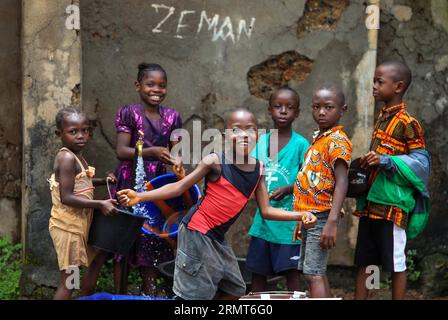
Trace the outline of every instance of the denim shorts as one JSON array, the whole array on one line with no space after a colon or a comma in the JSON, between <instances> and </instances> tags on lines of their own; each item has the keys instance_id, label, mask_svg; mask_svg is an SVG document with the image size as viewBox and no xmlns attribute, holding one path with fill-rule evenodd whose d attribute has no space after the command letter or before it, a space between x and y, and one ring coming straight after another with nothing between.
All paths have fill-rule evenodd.
<instances>
[{"instance_id":1,"label":"denim shorts","mask_svg":"<svg viewBox=\"0 0 448 320\"><path fill-rule=\"evenodd\" d=\"M329 211L313 213L317 216L317 222L315 227L307 230L302 227L302 241L299 261L298 264L298 269L303 271L303 274L308 275L325 275L327 267L329 252L328 250L323 250L320 246L320 237L329 215Z\"/></svg>"},{"instance_id":2,"label":"denim shorts","mask_svg":"<svg viewBox=\"0 0 448 320\"><path fill-rule=\"evenodd\" d=\"M238 297L243 296L246 292L246 285L241 274L237 259L228 243L217 241L197 231L190 230L182 223L179 228L178 237L178 246L175 264L173 292L179 297L185 300L210 300L214 298L218 289L228 294Z\"/></svg>"}]
</instances>

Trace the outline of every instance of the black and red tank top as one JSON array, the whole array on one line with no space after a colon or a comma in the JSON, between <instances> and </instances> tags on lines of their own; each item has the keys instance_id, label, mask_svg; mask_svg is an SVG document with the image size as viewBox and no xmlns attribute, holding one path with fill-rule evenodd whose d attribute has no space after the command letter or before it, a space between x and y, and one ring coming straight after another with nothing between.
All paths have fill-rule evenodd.
<instances>
[{"instance_id":1,"label":"black and red tank top","mask_svg":"<svg viewBox=\"0 0 448 320\"><path fill-rule=\"evenodd\" d=\"M256 159L256 165L254 170L250 172L241 170L235 165L226 160L223 153L218 154L221 166L221 176L215 181L210 181L206 179L203 196L196 205L191 208L183 220L188 229L197 231L210 237L218 241L222 242L227 231L236 220L252 197L259 183L262 176L262 163Z\"/></svg>"}]
</instances>

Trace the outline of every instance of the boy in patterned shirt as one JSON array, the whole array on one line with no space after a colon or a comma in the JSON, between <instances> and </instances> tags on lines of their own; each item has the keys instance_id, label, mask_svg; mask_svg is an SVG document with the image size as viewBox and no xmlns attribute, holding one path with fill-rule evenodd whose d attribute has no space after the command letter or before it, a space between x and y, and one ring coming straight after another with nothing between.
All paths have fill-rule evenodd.
<instances>
[{"instance_id":1,"label":"boy in patterned shirt","mask_svg":"<svg viewBox=\"0 0 448 320\"><path fill-rule=\"evenodd\" d=\"M404 63L396 61L389 61L379 65L376 69L374 78L373 95L376 101L385 103L375 124L369 152L361 158L361 166L365 168L370 167L369 186L372 185L380 170L390 171L392 167L390 156L405 155L417 150L425 149L425 143L423 138L422 129L418 121L407 113L406 106L403 97L411 82L412 78L411 71ZM409 213L396 206L388 205L367 201L364 210L355 211L354 214L360 217L357 243L355 255L355 264L358 268L355 299L366 299L368 294L366 281L369 276L366 272L366 267L370 265L381 265L383 271L392 272L392 299L404 299L406 283L406 257L405 253L406 239L406 229L409 217Z\"/></svg>"},{"instance_id":2,"label":"boy in patterned shirt","mask_svg":"<svg viewBox=\"0 0 448 320\"><path fill-rule=\"evenodd\" d=\"M313 141L306 153L304 163L297 177L293 192L294 196L294 210L301 210L311 212L318 218L316 227L306 230L299 225L294 236L302 235L302 243L298 269L303 271L312 298L323 298L330 297L330 290L326 272L329 250L336 246L337 225L348 187L348 169L351 159L352 143L343 131L343 127L338 125L340 119L347 109L344 95L341 90L333 86L323 86L315 91L312 100L312 115L319 127Z\"/></svg>"}]
</instances>

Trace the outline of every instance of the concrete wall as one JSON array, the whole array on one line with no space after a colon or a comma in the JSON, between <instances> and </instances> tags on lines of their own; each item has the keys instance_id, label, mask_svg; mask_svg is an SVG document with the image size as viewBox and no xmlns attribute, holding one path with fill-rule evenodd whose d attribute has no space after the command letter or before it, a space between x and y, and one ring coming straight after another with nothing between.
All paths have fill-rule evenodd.
<instances>
[{"instance_id":1,"label":"concrete wall","mask_svg":"<svg viewBox=\"0 0 448 320\"><path fill-rule=\"evenodd\" d=\"M116 163L114 152L115 140L114 116L118 107L126 103L139 102L134 87L138 63L143 61L159 63L166 68L169 80L169 90L166 104L174 107L181 112L186 128L191 129L193 119L201 120L203 127L223 128L226 111L241 104L255 112L262 128L273 126L267 114L267 100L273 89L287 83L299 91L302 102L302 113L294 125L297 131L309 139L315 126L311 116L310 100L313 88L325 82L332 82L342 86L347 96L349 111L343 122L351 138L356 131L355 155L366 150L373 121L373 106L371 98L371 83L375 61L375 36L369 46L368 32L365 26L365 1L339 1L297 0L277 1L259 0L237 1L177 1L167 0L155 2L144 0L123 1L85 0L81 2L83 55L83 107L96 122L97 129L89 150L89 158L94 162L100 174L113 169ZM341 226L338 248L333 254L333 264L351 264L356 224L349 214ZM237 255L245 257L249 237L247 233L252 218L246 212L230 230L229 238ZM249 27L254 17L255 21L249 35L238 31L243 19ZM211 19L216 15L220 15L216 26L210 28L204 17ZM252 203L247 212L255 212Z\"/></svg>"},{"instance_id":2,"label":"concrete wall","mask_svg":"<svg viewBox=\"0 0 448 320\"><path fill-rule=\"evenodd\" d=\"M78 2L69 0L22 0L22 41L23 89L22 99L23 107L23 146L24 150L23 169L25 174L22 185L23 239L26 261L22 279L22 288L25 295L33 294L36 286L56 286L58 282L57 263L48 230L51 205L51 198L47 180L52 172L53 160L60 143L54 134L55 127L54 118L58 110L69 105L80 106L79 86L81 77L81 43L78 31L66 29L66 9L68 5Z\"/></svg>"},{"instance_id":3,"label":"concrete wall","mask_svg":"<svg viewBox=\"0 0 448 320\"><path fill-rule=\"evenodd\" d=\"M445 261L448 261L448 220L446 216L446 210L448 203L447 191L448 177L448 134L446 127L448 116L448 2L436 0L428 1L421 0L417 1L406 0L402 1L382 1L382 11L381 28L379 34L379 44L378 57L379 61L391 58L403 59L413 71L413 82L406 96L409 112L418 118L423 126L424 134L428 150L432 153L433 167L430 188L432 195L432 210L428 226L422 236L410 243L410 248L416 248L420 258L436 253L441 253L446 255Z\"/></svg>"},{"instance_id":4,"label":"concrete wall","mask_svg":"<svg viewBox=\"0 0 448 320\"><path fill-rule=\"evenodd\" d=\"M2 43L0 54L0 167L2 170L0 189L0 237L6 237L14 241L20 241L20 204L21 192L20 188L21 168L21 145L22 141L21 134L21 123L22 119L21 104L21 84L20 43L20 19L21 11L20 2L15 0L5 0L0 2L0 37Z\"/></svg>"}]
</instances>

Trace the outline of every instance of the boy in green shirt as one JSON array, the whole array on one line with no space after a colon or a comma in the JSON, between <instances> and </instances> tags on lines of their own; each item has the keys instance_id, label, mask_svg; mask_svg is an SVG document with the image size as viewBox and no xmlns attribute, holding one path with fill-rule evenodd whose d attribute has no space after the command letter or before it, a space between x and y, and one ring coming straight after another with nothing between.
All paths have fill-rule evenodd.
<instances>
[{"instance_id":1,"label":"boy in green shirt","mask_svg":"<svg viewBox=\"0 0 448 320\"><path fill-rule=\"evenodd\" d=\"M271 95L268 110L279 136L269 133L261 137L251 155L264 163L266 172L266 184L272 207L292 211L292 191L296 177L304 158L305 153L309 146L308 141L292 129L292 123L298 117L300 100L297 92L289 87L285 86L280 88ZM246 263L247 269L252 272L252 292L261 292L266 290L267 275L286 275L288 291L299 291L299 272L297 268L300 251L300 242L293 242L294 230L296 223L288 221L276 221L263 219L258 209L249 233L252 237L248 252ZM278 154L272 154L277 150Z\"/></svg>"}]
</instances>

